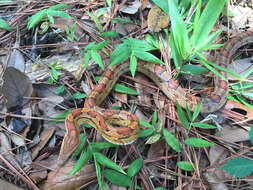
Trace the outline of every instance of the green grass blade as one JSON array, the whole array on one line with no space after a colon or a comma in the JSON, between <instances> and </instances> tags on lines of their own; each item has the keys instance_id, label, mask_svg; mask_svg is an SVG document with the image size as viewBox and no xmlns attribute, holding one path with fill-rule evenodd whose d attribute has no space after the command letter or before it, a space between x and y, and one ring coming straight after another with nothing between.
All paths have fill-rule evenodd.
<instances>
[{"instance_id":1,"label":"green grass blade","mask_svg":"<svg viewBox=\"0 0 253 190\"><path fill-rule=\"evenodd\" d=\"M202 45L207 38L218 18L224 7L226 0L209 0L197 23L196 24L195 30L193 31L192 42L194 47L197 47L202 46Z\"/></svg>"}]
</instances>

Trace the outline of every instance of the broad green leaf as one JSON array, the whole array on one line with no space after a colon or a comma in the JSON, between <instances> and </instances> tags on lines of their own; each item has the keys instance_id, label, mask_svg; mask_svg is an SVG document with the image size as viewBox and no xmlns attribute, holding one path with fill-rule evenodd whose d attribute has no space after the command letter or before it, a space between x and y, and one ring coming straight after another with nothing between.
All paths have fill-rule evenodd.
<instances>
[{"instance_id":1,"label":"broad green leaf","mask_svg":"<svg viewBox=\"0 0 253 190\"><path fill-rule=\"evenodd\" d=\"M122 173L122 174L126 174L123 169L122 169L116 164L111 160L102 154L98 152L94 152L96 153L93 153L94 159L100 163L100 164L104 166L115 170Z\"/></svg>"},{"instance_id":2,"label":"broad green leaf","mask_svg":"<svg viewBox=\"0 0 253 190\"><path fill-rule=\"evenodd\" d=\"M53 79L57 81L58 79L58 74L57 70L53 67L51 67L51 74L53 78Z\"/></svg>"},{"instance_id":3,"label":"broad green leaf","mask_svg":"<svg viewBox=\"0 0 253 190\"><path fill-rule=\"evenodd\" d=\"M249 138L252 145L253 145L253 124L249 127L251 127L248 133L249 134Z\"/></svg>"},{"instance_id":4,"label":"broad green leaf","mask_svg":"<svg viewBox=\"0 0 253 190\"><path fill-rule=\"evenodd\" d=\"M140 59L148 62L162 64L160 65L164 65L164 63L159 59L155 56L148 52L143 51L139 51L135 50L132 52L133 54L134 55Z\"/></svg>"},{"instance_id":5,"label":"broad green leaf","mask_svg":"<svg viewBox=\"0 0 253 190\"><path fill-rule=\"evenodd\" d=\"M163 134L165 138L166 141L171 148L177 152L181 152L181 148L179 143L175 136L168 131L169 130L163 129Z\"/></svg>"},{"instance_id":6,"label":"broad green leaf","mask_svg":"<svg viewBox=\"0 0 253 190\"><path fill-rule=\"evenodd\" d=\"M167 14L169 13L168 2L167 0L151 0L158 6Z\"/></svg>"},{"instance_id":7,"label":"broad green leaf","mask_svg":"<svg viewBox=\"0 0 253 190\"><path fill-rule=\"evenodd\" d=\"M182 17L179 13L177 6L174 0L170 0L172 1L168 1L169 13L170 18L171 22L171 27L172 33L174 40L175 45L179 51L181 56L184 57L186 54L189 47L189 41L187 29Z\"/></svg>"},{"instance_id":8,"label":"broad green leaf","mask_svg":"<svg viewBox=\"0 0 253 190\"><path fill-rule=\"evenodd\" d=\"M171 53L171 58L173 58L175 66L178 72L179 71L181 70L181 66L183 63L183 54L182 56L177 46L176 45L173 35L173 31L171 31L170 34L170 39L169 41Z\"/></svg>"},{"instance_id":9,"label":"broad green leaf","mask_svg":"<svg viewBox=\"0 0 253 190\"><path fill-rule=\"evenodd\" d=\"M69 109L71 110L68 110L58 115L51 121L48 122L50 123L56 123L65 121L66 116L71 113L74 109Z\"/></svg>"},{"instance_id":10,"label":"broad green leaf","mask_svg":"<svg viewBox=\"0 0 253 190\"><path fill-rule=\"evenodd\" d=\"M121 107L117 105L115 105L110 108L113 110L120 110Z\"/></svg>"},{"instance_id":11,"label":"broad green leaf","mask_svg":"<svg viewBox=\"0 0 253 190\"><path fill-rule=\"evenodd\" d=\"M194 121L196 119L200 112L201 108L203 104L203 101L201 101L200 104L199 103L196 109L195 108L193 115L191 119L191 121Z\"/></svg>"},{"instance_id":12,"label":"broad green leaf","mask_svg":"<svg viewBox=\"0 0 253 190\"><path fill-rule=\"evenodd\" d=\"M76 157L80 155L84 148L84 147L87 137L85 133L81 133L80 136L80 143L76 151L74 152L73 157Z\"/></svg>"},{"instance_id":13,"label":"broad green leaf","mask_svg":"<svg viewBox=\"0 0 253 190\"><path fill-rule=\"evenodd\" d=\"M128 177L132 178L132 177L136 175L142 167L143 165L143 159L141 158L139 158L137 159L130 164L127 170L127 173Z\"/></svg>"},{"instance_id":14,"label":"broad green leaf","mask_svg":"<svg viewBox=\"0 0 253 190\"><path fill-rule=\"evenodd\" d=\"M205 57L201 54L196 52L197 56L201 59L199 62L204 65L204 66L215 74L220 77L224 80L227 80L224 76L219 73L218 71L208 64L208 63Z\"/></svg>"},{"instance_id":15,"label":"broad green leaf","mask_svg":"<svg viewBox=\"0 0 253 190\"><path fill-rule=\"evenodd\" d=\"M87 68L88 65L91 57L91 50L87 51L84 57L84 68Z\"/></svg>"},{"instance_id":16,"label":"broad green leaf","mask_svg":"<svg viewBox=\"0 0 253 190\"><path fill-rule=\"evenodd\" d=\"M149 35L149 34L145 36L145 39L147 43L152 44L152 46L156 47L156 49L160 49L160 47L158 39L156 32L153 36Z\"/></svg>"},{"instance_id":17,"label":"broad green leaf","mask_svg":"<svg viewBox=\"0 0 253 190\"><path fill-rule=\"evenodd\" d=\"M100 50L106 46L110 41L108 40L103 40L105 41L100 42L92 47L92 50Z\"/></svg>"},{"instance_id":18,"label":"broad green leaf","mask_svg":"<svg viewBox=\"0 0 253 190\"><path fill-rule=\"evenodd\" d=\"M204 46L200 49L198 50L200 51L213 50L220 48L224 45L222 44L211 44L209 45Z\"/></svg>"},{"instance_id":19,"label":"broad green leaf","mask_svg":"<svg viewBox=\"0 0 253 190\"><path fill-rule=\"evenodd\" d=\"M146 130L140 129L138 136L140 138L145 138L150 136L154 134L155 134L155 133L154 129L144 129Z\"/></svg>"},{"instance_id":20,"label":"broad green leaf","mask_svg":"<svg viewBox=\"0 0 253 190\"><path fill-rule=\"evenodd\" d=\"M48 10L47 12L47 16L50 23L54 24L54 19L52 15L48 14Z\"/></svg>"},{"instance_id":21,"label":"broad green leaf","mask_svg":"<svg viewBox=\"0 0 253 190\"><path fill-rule=\"evenodd\" d=\"M205 129L215 129L218 127L209 124L196 122L191 124L193 125L192 126Z\"/></svg>"},{"instance_id":22,"label":"broad green leaf","mask_svg":"<svg viewBox=\"0 0 253 190\"><path fill-rule=\"evenodd\" d=\"M117 18L113 18L111 21L112 23L116 23L119 22L123 24L132 23L132 20L131 20L127 18L115 17Z\"/></svg>"},{"instance_id":23,"label":"broad green leaf","mask_svg":"<svg viewBox=\"0 0 253 190\"><path fill-rule=\"evenodd\" d=\"M153 190L167 190L167 189L162 187L158 187Z\"/></svg>"},{"instance_id":24,"label":"broad green leaf","mask_svg":"<svg viewBox=\"0 0 253 190\"><path fill-rule=\"evenodd\" d=\"M51 68L55 68L58 63L58 58L57 60L53 62L50 66Z\"/></svg>"},{"instance_id":25,"label":"broad green leaf","mask_svg":"<svg viewBox=\"0 0 253 190\"><path fill-rule=\"evenodd\" d=\"M110 57L110 65L113 66L113 65L121 63L128 59L128 58L131 54L131 49L127 46L124 44L119 44L114 50L111 54Z\"/></svg>"},{"instance_id":26,"label":"broad green leaf","mask_svg":"<svg viewBox=\"0 0 253 190\"><path fill-rule=\"evenodd\" d=\"M116 92L129 94L132 95L139 95L139 93L132 89L121 84L116 83L114 87L113 88Z\"/></svg>"},{"instance_id":27,"label":"broad green leaf","mask_svg":"<svg viewBox=\"0 0 253 190\"><path fill-rule=\"evenodd\" d=\"M192 137L194 138L189 138L185 140L185 144L188 144L186 145L199 148L203 147L207 147L215 145L214 144L209 142L209 141L204 140L200 138L198 138Z\"/></svg>"},{"instance_id":28,"label":"broad green leaf","mask_svg":"<svg viewBox=\"0 0 253 190\"><path fill-rule=\"evenodd\" d=\"M95 154L94 156L94 160L96 172L98 184L99 185L99 189L102 189L101 172L101 169L99 164L95 157Z\"/></svg>"},{"instance_id":29,"label":"broad green leaf","mask_svg":"<svg viewBox=\"0 0 253 190\"><path fill-rule=\"evenodd\" d=\"M190 163L186 161L180 161L182 162L178 162L177 164L180 169L187 171L194 171L194 169L191 163Z\"/></svg>"},{"instance_id":30,"label":"broad green leaf","mask_svg":"<svg viewBox=\"0 0 253 190\"><path fill-rule=\"evenodd\" d=\"M9 25L8 24L6 21L0 18L0 28L10 31L13 31L13 28Z\"/></svg>"},{"instance_id":31,"label":"broad green leaf","mask_svg":"<svg viewBox=\"0 0 253 190\"><path fill-rule=\"evenodd\" d=\"M240 96L236 95L235 98L236 96L236 100L242 103L248 107L253 110L253 105L252 105L248 103Z\"/></svg>"},{"instance_id":32,"label":"broad green leaf","mask_svg":"<svg viewBox=\"0 0 253 190\"><path fill-rule=\"evenodd\" d=\"M148 128L152 128L153 126L149 123L146 122L142 120L140 120L139 123L140 125Z\"/></svg>"},{"instance_id":33,"label":"broad green leaf","mask_svg":"<svg viewBox=\"0 0 253 190\"><path fill-rule=\"evenodd\" d=\"M47 9L43 9L45 10L42 10L33 15L34 16L29 17L27 26L28 30L29 30L41 21L47 16Z\"/></svg>"},{"instance_id":34,"label":"broad green leaf","mask_svg":"<svg viewBox=\"0 0 253 190\"><path fill-rule=\"evenodd\" d=\"M86 46L85 47L84 49L85 51L92 50L95 45L95 41L90 43Z\"/></svg>"},{"instance_id":35,"label":"broad green leaf","mask_svg":"<svg viewBox=\"0 0 253 190\"><path fill-rule=\"evenodd\" d=\"M252 88L253 87L253 83L245 82L240 82L230 85L233 90L238 91L244 91L248 89L248 88Z\"/></svg>"},{"instance_id":36,"label":"broad green leaf","mask_svg":"<svg viewBox=\"0 0 253 190\"><path fill-rule=\"evenodd\" d=\"M104 174L105 178L111 182L111 183L119 186L130 187L132 183L130 178L128 176L118 172L114 170L106 169L105 171L104 169Z\"/></svg>"},{"instance_id":37,"label":"broad green leaf","mask_svg":"<svg viewBox=\"0 0 253 190\"><path fill-rule=\"evenodd\" d=\"M130 59L130 71L133 78L135 75L136 70L137 66L137 60L136 56L132 55L134 54L132 52Z\"/></svg>"},{"instance_id":38,"label":"broad green leaf","mask_svg":"<svg viewBox=\"0 0 253 190\"><path fill-rule=\"evenodd\" d=\"M228 161L225 165L221 167L221 169L227 171L230 175L235 177L236 178L243 178L252 174L253 172L253 161L242 157L236 157L238 158L234 158Z\"/></svg>"},{"instance_id":39,"label":"broad green leaf","mask_svg":"<svg viewBox=\"0 0 253 190\"><path fill-rule=\"evenodd\" d=\"M152 117L152 126L154 126L156 124L157 120L157 110L155 110Z\"/></svg>"},{"instance_id":40,"label":"broad green leaf","mask_svg":"<svg viewBox=\"0 0 253 190\"><path fill-rule=\"evenodd\" d=\"M211 49L209 48L208 48L216 39L221 33L223 30L221 29L218 30L210 34L207 38L208 39L204 39L204 41L200 44L198 45L200 46L195 47L196 49L196 51L205 50ZM222 46L220 43L218 47Z\"/></svg>"},{"instance_id":41,"label":"broad green leaf","mask_svg":"<svg viewBox=\"0 0 253 190\"><path fill-rule=\"evenodd\" d=\"M186 109L185 109L188 117L190 120L191 122L192 120L192 114L187 104L186 105Z\"/></svg>"},{"instance_id":42,"label":"broad green leaf","mask_svg":"<svg viewBox=\"0 0 253 190\"><path fill-rule=\"evenodd\" d=\"M104 37L110 37L114 38L118 37L118 33L114 31L108 31L106 32L100 33L99 36Z\"/></svg>"},{"instance_id":43,"label":"broad green leaf","mask_svg":"<svg viewBox=\"0 0 253 190\"><path fill-rule=\"evenodd\" d=\"M84 93L83 93L78 92L74 94L73 93L72 98L77 99L82 99L87 97L88 96Z\"/></svg>"},{"instance_id":44,"label":"broad green leaf","mask_svg":"<svg viewBox=\"0 0 253 190\"><path fill-rule=\"evenodd\" d=\"M49 84L53 84L54 82L54 80L51 76L48 81Z\"/></svg>"},{"instance_id":45,"label":"broad green leaf","mask_svg":"<svg viewBox=\"0 0 253 190\"><path fill-rule=\"evenodd\" d=\"M197 23L194 31L193 30L192 40L193 46L197 47L204 42L207 38L220 14L224 7L226 0L209 0Z\"/></svg>"},{"instance_id":46,"label":"broad green leaf","mask_svg":"<svg viewBox=\"0 0 253 190\"><path fill-rule=\"evenodd\" d=\"M91 18L95 23L100 33L101 32L103 31L103 28L100 22L100 21L97 16L87 11L86 12Z\"/></svg>"},{"instance_id":47,"label":"broad green leaf","mask_svg":"<svg viewBox=\"0 0 253 190\"><path fill-rule=\"evenodd\" d=\"M155 134L149 137L146 142L145 144L153 144L157 142L161 137L161 135L162 134L159 133Z\"/></svg>"},{"instance_id":48,"label":"broad green leaf","mask_svg":"<svg viewBox=\"0 0 253 190\"><path fill-rule=\"evenodd\" d=\"M208 70L202 66L198 65L196 65L186 64L185 66L184 64L181 70L182 73L194 75L199 75L204 74L208 72Z\"/></svg>"},{"instance_id":49,"label":"broad green leaf","mask_svg":"<svg viewBox=\"0 0 253 190\"><path fill-rule=\"evenodd\" d=\"M131 50L136 51L141 51L145 52L153 50L154 50L158 49L152 45L153 44L147 43L147 42L143 40L139 40L134 38L127 38L123 40L123 43L131 48Z\"/></svg>"},{"instance_id":50,"label":"broad green leaf","mask_svg":"<svg viewBox=\"0 0 253 190\"><path fill-rule=\"evenodd\" d=\"M77 172L92 158L92 152L89 146L88 144L88 146L85 153L82 154L82 155L76 163L73 168L69 175L70 176L74 175Z\"/></svg>"},{"instance_id":51,"label":"broad green leaf","mask_svg":"<svg viewBox=\"0 0 253 190\"><path fill-rule=\"evenodd\" d=\"M198 24L197 26L199 19L202 6L202 0L199 0L197 3L197 7L196 11L194 15L193 30L197 30ZM192 39L193 38L189 39L192 40Z\"/></svg>"},{"instance_id":52,"label":"broad green leaf","mask_svg":"<svg viewBox=\"0 0 253 190\"><path fill-rule=\"evenodd\" d=\"M73 18L71 16L66 13L62 11L52 10L48 10L47 13L48 15L57 17L66 18Z\"/></svg>"},{"instance_id":53,"label":"broad green leaf","mask_svg":"<svg viewBox=\"0 0 253 190\"><path fill-rule=\"evenodd\" d=\"M91 148L99 151L100 150L104 150L102 149L117 147L118 145L110 143L111 142L91 142L93 143L89 143L89 145Z\"/></svg>"},{"instance_id":54,"label":"broad green leaf","mask_svg":"<svg viewBox=\"0 0 253 190\"><path fill-rule=\"evenodd\" d=\"M56 90L56 94L60 94L64 92L64 86L63 85L59 86Z\"/></svg>"},{"instance_id":55,"label":"broad green leaf","mask_svg":"<svg viewBox=\"0 0 253 190\"><path fill-rule=\"evenodd\" d=\"M53 6L52 6L47 9L50 10L58 10L68 8L70 7L70 5L62 4L58 4Z\"/></svg>"},{"instance_id":56,"label":"broad green leaf","mask_svg":"<svg viewBox=\"0 0 253 190\"><path fill-rule=\"evenodd\" d=\"M203 55L198 54L199 57L200 55L201 60L202 60L206 63L210 65L215 68L219 69L220 70L228 73L239 79L241 78L237 73L233 72L228 69L222 67L217 64L210 62L204 57L203 56ZM224 78L223 75L222 78ZM201 63L203 64L202 61ZM223 79L226 80L228 79Z\"/></svg>"},{"instance_id":57,"label":"broad green leaf","mask_svg":"<svg viewBox=\"0 0 253 190\"><path fill-rule=\"evenodd\" d=\"M190 129L188 120L187 119L183 110L177 101L177 110L179 118L183 126L188 130Z\"/></svg>"},{"instance_id":58,"label":"broad green leaf","mask_svg":"<svg viewBox=\"0 0 253 190\"><path fill-rule=\"evenodd\" d=\"M99 53L95 50L91 50L91 56L93 60L97 63L102 70L104 70L104 65L101 57Z\"/></svg>"},{"instance_id":59,"label":"broad green leaf","mask_svg":"<svg viewBox=\"0 0 253 190\"><path fill-rule=\"evenodd\" d=\"M105 7L101 8L100 8L96 10L96 15L98 18L103 15L107 14L107 8Z\"/></svg>"},{"instance_id":60,"label":"broad green leaf","mask_svg":"<svg viewBox=\"0 0 253 190\"><path fill-rule=\"evenodd\" d=\"M112 0L106 0L107 3L110 8L112 5Z\"/></svg>"}]
</instances>

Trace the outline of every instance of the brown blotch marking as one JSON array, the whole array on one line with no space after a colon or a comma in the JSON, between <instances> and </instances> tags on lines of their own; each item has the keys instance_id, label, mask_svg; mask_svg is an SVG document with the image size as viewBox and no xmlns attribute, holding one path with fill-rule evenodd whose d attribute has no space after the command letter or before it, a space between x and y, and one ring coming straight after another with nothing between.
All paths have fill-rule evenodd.
<instances>
[{"instance_id":1,"label":"brown blotch marking","mask_svg":"<svg viewBox=\"0 0 253 190\"><path fill-rule=\"evenodd\" d=\"M106 132L110 131L108 128L106 123L104 119L99 119L99 128L103 131L108 131Z\"/></svg>"},{"instance_id":2,"label":"brown blotch marking","mask_svg":"<svg viewBox=\"0 0 253 190\"><path fill-rule=\"evenodd\" d=\"M98 112L91 110L86 113L93 118L96 118L98 116Z\"/></svg>"},{"instance_id":3,"label":"brown blotch marking","mask_svg":"<svg viewBox=\"0 0 253 190\"><path fill-rule=\"evenodd\" d=\"M79 116L81 114L81 110L83 109L79 108L74 110L70 113L74 116L73 117Z\"/></svg>"},{"instance_id":4,"label":"brown blotch marking","mask_svg":"<svg viewBox=\"0 0 253 190\"><path fill-rule=\"evenodd\" d=\"M218 103L222 100L221 99L220 95L213 94L211 97L211 99L217 103Z\"/></svg>"},{"instance_id":5,"label":"brown blotch marking","mask_svg":"<svg viewBox=\"0 0 253 190\"><path fill-rule=\"evenodd\" d=\"M132 129L128 127L119 127L121 128L117 128L117 130L116 130L118 134L123 135L125 135L123 136L131 134Z\"/></svg>"},{"instance_id":6,"label":"brown blotch marking","mask_svg":"<svg viewBox=\"0 0 253 190\"><path fill-rule=\"evenodd\" d=\"M154 66L154 69L155 73L159 74L158 75L164 72L165 71L163 67L157 64Z\"/></svg>"},{"instance_id":7,"label":"brown blotch marking","mask_svg":"<svg viewBox=\"0 0 253 190\"><path fill-rule=\"evenodd\" d=\"M225 80L218 80L218 87L224 89L226 89L228 84L227 83Z\"/></svg>"},{"instance_id":8,"label":"brown blotch marking","mask_svg":"<svg viewBox=\"0 0 253 190\"><path fill-rule=\"evenodd\" d=\"M95 87L94 91L95 91L99 93L103 93L101 92L105 91L106 85L104 84L99 84Z\"/></svg>"},{"instance_id":9,"label":"brown blotch marking","mask_svg":"<svg viewBox=\"0 0 253 190\"><path fill-rule=\"evenodd\" d=\"M111 69L107 69L103 74L102 76L108 78L110 80L114 79L113 78L114 73Z\"/></svg>"}]
</instances>

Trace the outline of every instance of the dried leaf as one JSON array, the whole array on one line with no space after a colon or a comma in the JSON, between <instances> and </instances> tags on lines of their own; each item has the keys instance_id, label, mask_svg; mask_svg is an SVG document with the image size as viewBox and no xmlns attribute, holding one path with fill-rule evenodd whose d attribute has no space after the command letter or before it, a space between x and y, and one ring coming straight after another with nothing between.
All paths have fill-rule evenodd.
<instances>
[{"instance_id":1,"label":"dried leaf","mask_svg":"<svg viewBox=\"0 0 253 190\"><path fill-rule=\"evenodd\" d=\"M153 6L149 12L148 17L148 28L153 32L159 32L162 28L166 28L169 24L169 22L170 20L168 15L164 12L156 5L154 6Z\"/></svg>"}]
</instances>

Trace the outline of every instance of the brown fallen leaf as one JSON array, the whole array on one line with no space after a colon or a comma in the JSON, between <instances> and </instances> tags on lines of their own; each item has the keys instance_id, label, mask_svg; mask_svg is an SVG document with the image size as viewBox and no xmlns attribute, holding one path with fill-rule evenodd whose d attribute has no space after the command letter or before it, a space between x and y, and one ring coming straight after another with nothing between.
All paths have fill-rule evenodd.
<instances>
[{"instance_id":1,"label":"brown fallen leaf","mask_svg":"<svg viewBox=\"0 0 253 190\"><path fill-rule=\"evenodd\" d=\"M223 114L233 119L234 120L240 121L245 120L250 121L248 120L253 120L253 110L242 104L238 102L233 102L235 101L228 100L224 107L220 110L222 114ZM241 112L245 112L245 115L242 113ZM239 110L240 112L238 112Z\"/></svg>"},{"instance_id":2,"label":"brown fallen leaf","mask_svg":"<svg viewBox=\"0 0 253 190\"><path fill-rule=\"evenodd\" d=\"M44 190L72 190L82 186L83 187L84 187L95 181L96 181L96 172L95 168L93 164L87 164L78 172L73 176L69 177L69 174L73 167L74 163L74 162L69 161L65 166L56 171L52 171L48 174L48 178L45 185L41 188Z\"/></svg>"},{"instance_id":3,"label":"brown fallen leaf","mask_svg":"<svg viewBox=\"0 0 253 190\"><path fill-rule=\"evenodd\" d=\"M148 17L148 28L153 32L159 32L162 28L166 28L169 24L169 22L170 20L168 15L164 12L156 5L154 6L153 6L149 12Z\"/></svg>"},{"instance_id":4,"label":"brown fallen leaf","mask_svg":"<svg viewBox=\"0 0 253 190\"><path fill-rule=\"evenodd\" d=\"M41 139L40 143L35 146L32 150L32 159L35 159L37 156L39 152L43 147L44 149L44 147L52 136L54 134L55 130L56 129L52 128L48 130L44 130L40 136L41 136L40 139Z\"/></svg>"}]
</instances>

